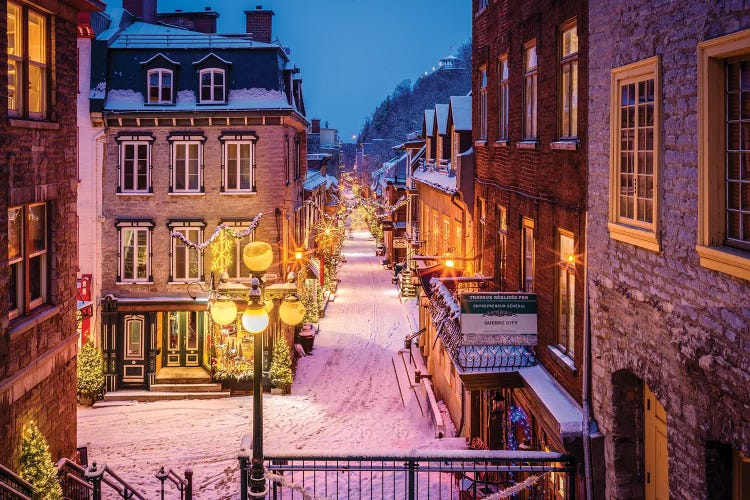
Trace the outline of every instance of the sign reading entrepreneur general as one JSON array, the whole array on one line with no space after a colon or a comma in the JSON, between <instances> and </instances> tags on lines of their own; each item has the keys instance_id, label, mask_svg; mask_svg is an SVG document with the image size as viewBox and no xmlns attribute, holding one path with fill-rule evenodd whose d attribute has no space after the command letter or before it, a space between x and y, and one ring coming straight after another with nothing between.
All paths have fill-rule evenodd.
<instances>
[{"instance_id":1,"label":"sign reading entrepreneur general","mask_svg":"<svg viewBox=\"0 0 750 500\"><path fill-rule=\"evenodd\" d=\"M460 322L464 345L537 345L537 309L536 294L524 293L492 292L494 293L461 293L460 298Z\"/></svg>"}]
</instances>

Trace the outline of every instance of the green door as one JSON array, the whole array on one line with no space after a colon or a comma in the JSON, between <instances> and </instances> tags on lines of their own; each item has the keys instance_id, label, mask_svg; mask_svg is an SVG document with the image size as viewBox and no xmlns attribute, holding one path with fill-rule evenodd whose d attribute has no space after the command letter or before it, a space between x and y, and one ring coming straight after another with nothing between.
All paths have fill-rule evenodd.
<instances>
[{"instance_id":1,"label":"green door","mask_svg":"<svg viewBox=\"0 0 750 500\"><path fill-rule=\"evenodd\" d=\"M203 342L203 312L191 311L182 311L178 312L166 312L163 345L165 349L164 365L171 367L195 367L200 366L201 354Z\"/></svg>"}]
</instances>

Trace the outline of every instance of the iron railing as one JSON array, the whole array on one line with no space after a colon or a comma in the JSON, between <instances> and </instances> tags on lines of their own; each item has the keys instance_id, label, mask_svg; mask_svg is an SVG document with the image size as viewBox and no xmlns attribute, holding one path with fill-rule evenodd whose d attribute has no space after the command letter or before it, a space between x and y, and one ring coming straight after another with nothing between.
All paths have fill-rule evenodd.
<instances>
[{"instance_id":1,"label":"iron railing","mask_svg":"<svg viewBox=\"0 0 750 500\"><path fill-rule=\"evenodd\" d=\"M169 480L177 489L180 494L180 500L192 500L192 478L193 474L192 469L185 469L185 479L179 477L171 468L166 472L163 466L162 466L156 476L161 483L161 492L160 496L161 500L164 500L165 490L165 481Z\"/></svg>"},{"instance_id":2,"label":"iron railing","mask_svg":"<svg viewBox=\"0 0 750 500\"><path fill-rule=\"evenodd\" d=\"M30 500L34 497L35 491L33 486L9 469L0 464L0 500Z\"/></svg>"},{"instance_id":3,"label":"iron railing","mask_svg":"<svg viewBox=\"0 0 750 500\"><path fill-rule=\"evenodd\" d=\"M66 458L64 458L57 462L58 474L58 480L63 490L63 497L67 499L76 500L89 500L93 494L93 485L86 480L86 469L82 466Z\"/></svg>"},{"instance_id":4,"label":"iron railing","mask_svg":"<svg viewBox=\"0 0 750 500\"><path fill-rule=\"evenodd\" d=\"M510 489L514 493L527 491L530 498L546 498L550 495L567 500L575 500L576 466L572 456L552 452L459 450L441 451L421 451L417 454L398 452L367 455L342 453L329 455L299 452L266 455L267 498L275 500L308 498L331 499L369 498L440 499L458 500L479 498ZM241 484L241 499L247 499L250 468L250 458L240 453Z\"/></svg>"}]
</instances>

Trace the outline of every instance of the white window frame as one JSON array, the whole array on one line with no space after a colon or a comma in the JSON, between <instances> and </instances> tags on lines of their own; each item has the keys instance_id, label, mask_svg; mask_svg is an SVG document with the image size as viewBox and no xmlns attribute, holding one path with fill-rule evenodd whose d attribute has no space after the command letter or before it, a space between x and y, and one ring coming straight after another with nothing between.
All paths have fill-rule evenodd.
<instances>
[{"instance_id":1,"label":"white window frame","mask_svg":"<svg viewBox=\"0 0 750 500\"><path fill-rule=\"evenodd\" d=\"M223 176L223 188L225 192L246 193L256 192L255 177L255 140L225 140L223 144L224 171ZM246 165L242 165L240 152L243 145L248 145L250 150L250 154ZM243 166L247 168L249 175L249 188L240 187L243 173ZM230 179L229 166L230 160L237 161L237 167L234 179ZM236 148L237 154L237 158L230 158L230 149ZM230 188L230 180L233 180L235 187Z\"/></svg>"},{"instance_id":2,"label":"white window frame","mask_svg":"<svg viewBox=\"0 0 750 500\"><path fill-rule=\"evenodd\" d=\"M498 63L498 120L499 118L498 140L508 140L509 136L509 84L509 72L508 55L506 54L499 58Z\"/></svg>"},{"instance_id":3,"label":"white window frame","mask_svg":"<svg viewBox=\"0 0 750 500\"><path fill-rule=\"evenodd\" d=\"M171 249L171 262L170 283L181 283L203 281L203 252L197 249L187 247L182 241L177 238L171 237L172 248ZM177 232L181 233L190 241L194 243L199 244L203 242L203 224L197 225L182 224L177 223L170 226L170 232ZM194 274L190 273L191 258L192 254L197 256L197 268ZM184 267L181 271L178 267L178 254L185 252Z\"/></svg>"},{"instance_id":4,"label":"white window frame","mask_svg":"<svg viewBox=\"0 0 750 500\"><path fill-rule=\"evenodd\" d=\"M661 157L661 124L662 116L661 107L660 56L655 56L648 59L613 69L611 77L610 137L609 221L608 226L610 238L657 252L661 250L658 236L659 232ZM653 80L653 144L651 149L653 159L652 170L652 213L650 222L621 216L621 144L622 138L621 115L622 89L624 85L637 84ZM638 153L643 149L635 141L638 137L639 128L634 120L634 161L639 161ZM636 167L634 162L633 175L636 176ZM642 103L636 103L635 108L639 107Z\"/></svg>"},{"instance_id":5,"label":"white window frame","mask_svg":"<svg viewBox=\"0 0 750 500\"><path fill-rule=\"evenodd\" d=\"M147 104L172 104L174 101L174 72L171 70L163 68L155 68L147 71ZM157 75L158 79L157 85L152 85L151 78L153 75ZM153 88L157 90L158 97L156 99L152 99L152 92ZM165 76L169 76L169 85L165 85L164 82ZM169 96L166 100L164 94L168 90Z\"/></svg>"},{"instance_id":6,"label":"white window frame","mask_svg":"<svg viewBox=\"0 0 750 500\"><path fill-rule=\"evenodd\" d=\"M199 91L199 103L204 104L222 104L226 102L226 72L224 69L216 68L207 68L199 71L199 77L198 81ZM207 86L203 84L203 79L204 75L210 75L210 82ZM204 88L208 89L211 98L205 99L203 97L203 92ZM215 80L217 75L222 75L222 84L217 84Z\"/></svg>"},{"instance_id":7,"label":"white window frame","mask_svg":"<svg viewBox=\"0 0 750 500\"><path fill-rule=\"evenodd\" d=\"M524 101L524 108L523 125L524 123L523 138L526 141L536 141L538 138L538 93L537 89L538 85L538 63L537 44L535 39L524 45L524 53L523 57L524 65L524 86L523 91Z\"/></svg>"},{"instance_id":8,"label":"white window frame","mask_svg":"<svg viewBox=\"0 0 750 500\"><path fill-rule=\"evenodd\" d=\"M119 154L120 160L118 186L118 192L122 194L149 194L152 192L151 175L151 141L133 140L124 140L119 142ZM145 189L138 189L138 163L145 160L146 172L146 185ZM127 156L128 148L133 147L132 171L128 174ZM140 146L146 146L146 155L143 159L137 154ZM133 189L126 189L126 179L132 176Z\"/></svg>"},{"instance_id":9,"label":"white window frame","mask_svg":"<svg viewBox=\"0 0 750 500\"><path fill-rule=\"evenodd\" d=\"M203 141L191 140L189 141L172 141L172 193L199 193L203 192ZM178 158L179 150L184 148L185 152L185 163L184 172L179 172L178 163ZM188 158L188 153L191 146L197 146L196 154L196 158ZM191 176L197 177L197 186L193 188L189 187ZM190 161L195 161L196 172L192 174L190 167ZM185 188L178 188L178 181L182 177Z\"/></svg>"},{"instance_id":10,"label":"white window frame","mask_svg":"<svg viewBox=\"0 0 750 500\"><path fill-rule=\"evenodd\" d=\"M125 221L118 223L118 283L152 283L152 239L153 223L147 222L136 222ZM138 266L140 262L138 255L138 251L141 247L137 244L137 234L144 231L146 235L146 240L145 251L146 255L145 268L145 277L138 276ZM125 276L125 267L127 234L133 231L135 240L133 247L132 264L133 272L133 276Z\"/></svg>"},{"instance_id":11,"label":"white window frame","mask_svg":"<svg viewBox=\"0 0 750 500\"><path fill-rule=\"evenodd\" d=\"M578 49L579 45L576 20L572 20L564 24L560 31L560 129L559 133L561 139L575 139L578 135L578 82ZM570 50L566 53L566 37L568 37Z\"/></svg>"},{"instance_id":12,"label":"white window frame","mask_svg":"<svg viewBox=\"0 0 750 500\"><path fill-rule=\"evenodd\" d=\"M488 97L487 95L488 79L487 65L480 66L478 79L479 81L479 140L487 140L488 124Z\"/></svg>"}]
</instances>

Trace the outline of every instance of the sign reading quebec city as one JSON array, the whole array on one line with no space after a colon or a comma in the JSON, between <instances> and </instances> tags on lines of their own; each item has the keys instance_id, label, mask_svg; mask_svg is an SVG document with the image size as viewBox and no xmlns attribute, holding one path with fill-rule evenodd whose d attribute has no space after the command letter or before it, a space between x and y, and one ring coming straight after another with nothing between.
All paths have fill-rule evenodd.
<instances>
[{"instance_id":1,"label":"sign reading quebec city","mask_svg":"<svg viewBox=\"0 0 750 500\"><path fill-rule=\"evenodd\" d=\"M464 345L537 345L537 307L536 294L531 293L494 292L490 293L460 293L460 324Z\"/></svg>"}]
</instances>

